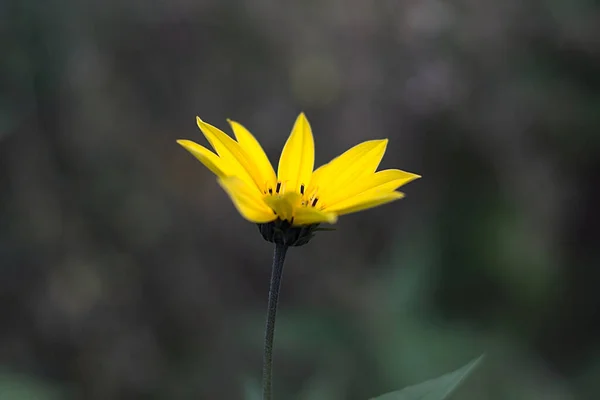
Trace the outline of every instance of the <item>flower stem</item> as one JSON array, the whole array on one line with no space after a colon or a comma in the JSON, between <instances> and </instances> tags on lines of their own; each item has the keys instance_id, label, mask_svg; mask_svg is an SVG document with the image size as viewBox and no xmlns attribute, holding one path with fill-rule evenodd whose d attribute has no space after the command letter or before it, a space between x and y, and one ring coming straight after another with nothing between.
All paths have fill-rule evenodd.
<instances>
[{"instance_id":1,"label":"flower stem","mask_svg":"<svg viewBox=\"0 0 600 400\"><path fill-rule=\"evenodd\" d=\"M267 318L266 322L263 365L263 400L272 400L272 364L273 344L275 324L278 301L279 293L284 261L288 246L283 244L276 244L274 252L271 279L269 292Z\"/></svg>"}]
</instances>

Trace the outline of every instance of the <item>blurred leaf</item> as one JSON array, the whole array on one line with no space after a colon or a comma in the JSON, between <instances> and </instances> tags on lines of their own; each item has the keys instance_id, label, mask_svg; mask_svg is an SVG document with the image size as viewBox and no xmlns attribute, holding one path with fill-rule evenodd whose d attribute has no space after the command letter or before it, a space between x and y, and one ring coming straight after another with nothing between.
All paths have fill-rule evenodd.
<instances>
[{"instance_id":1,"label":"blurred leaf","mask_svg":"<svg viewBox=\"0 0 600 400\"><path fill-rule=\"evenodd\" d=\"M389 262L389 268L373 281L376 307L372 307L378 313L370 325L369 351L375 362L376 376L382 384L403 386L413 382L419 382L436 375L454 369L457 361L470 356L475 348L487 346L470 326L461 323L445 321L436 315L432 301L434 282L438 279L436 270L438 262L437 248L431 244L435 241L426 233L416 233L398 245Z\"/></svg>"},{"instance_id":2,"label":"blurred leaf","mask_svg":"<svg viewBox=\"0 0 600 400\"><path fill-rule=\"evenodd\" d=\"M55 386L47 383L37 378L25 375L10 373L2 373L0 376L0 399L21 400L56 400L64 398L64 393Z\"/></svg>"},{"instance_id":3,"label":"blurred leaf","mask_svg":"<svg viewBox=\"0 0 600 400\"><path fill-rule=\"evenodd\" d=\"M343 388L329 381L328 376L322 376L313 378L298 397L299 400L328 400L345 398Z\"/></svg>"},{"instance_id":4,"label":"blurred leaf","mask_svg":"<svg viewBox=\"0 0 600 400\"><path fill-rule=\"evenodd\" d=\"M262 389L260 384L256 380L252 379L246 379L243 386L243 394L244 394L243 398L246 400L262 400Z\"/></svg>"},{"instance_id":5,"label":"blurred leaf","mask_svg":"<svg viewBox=\"0 0 600 400\"><path fill-rule=\"evenodd\" d=\"M343 366L343 360L338 356L332 354L331 358L327 362L320 365L318 371L304 384L300 393L294 397L298 400L323 400L344 399L348 398L347 390L349 373Z\"/></svg>"},{"instance_id":6,"label":"blurred leaf","mask_svg":"<svg viewBox=\"0 0 600 400\"><path fill-rule=\"evenodd\" d=\"M434 379L426 381L416 385L405 388L401 390L385 394L371 400L445 400L458 386L474 369L480 362L484 356L482 355L459 369Z\"/></svg>"}]
</instances>

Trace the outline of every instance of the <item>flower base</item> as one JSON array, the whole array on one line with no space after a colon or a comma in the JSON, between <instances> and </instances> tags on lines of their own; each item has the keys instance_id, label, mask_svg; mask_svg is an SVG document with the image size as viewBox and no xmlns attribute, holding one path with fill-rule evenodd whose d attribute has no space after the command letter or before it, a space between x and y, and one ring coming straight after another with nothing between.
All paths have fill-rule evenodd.
<instances>
[{"instance_id":1,"label":"flower base","mask_svg":"<svg viewBox=\"0 0 600 400\"><path fill-rule=\"evenodd\" d=\"M318 229L319 224L315 224L302 226L293 226L289 221L278 219L269 223L257 224L260 232L264 239L273 243L286 246L302 246L309 242L315 234Z\"/></svg>"}]
</instances>

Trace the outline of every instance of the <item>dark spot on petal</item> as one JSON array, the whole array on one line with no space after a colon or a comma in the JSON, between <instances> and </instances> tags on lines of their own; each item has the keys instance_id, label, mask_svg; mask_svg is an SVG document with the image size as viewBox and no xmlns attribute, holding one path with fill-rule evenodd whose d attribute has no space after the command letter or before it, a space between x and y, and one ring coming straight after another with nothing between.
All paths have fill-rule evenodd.
<instances>
[{"instance_id":1,"label":"dark spot on petal","mask_svg":"<svg viewBox=\"0 0 600 400\"><path fill-rule=\"evenodd\" d=\"M273 195L271 194L273 194L273 189L271 188L268 189L269 194Z\"/></svg>"},{"instance_id":2,"label":"dark spot on petal","mask_svg":"<svg viewBox=\"0 0 600 400\"><path fill-rule=\"evenodd\" d=\"M276 193L279 193L281 186L281 182L278 182L276 188Z\"/></svg>"},{"instance_id":3,"label":"dark spot on petal","mask_svg":"<svg viewBox=\"0 0 600 400\"><path fill-rule=\"evenodd\" d=\"M304 188L305 190L304 184L301 184L300 189L300 193L303 194L304 194Z\"/></svg>"},{"instance_id":4,"label":"dark spot on petal","mask_svg":"<svg viewBox=\"0 0 600 400\"><path fill-rule=\"evenodd\" d=\"M315 207L318 201L318 198L315 198L312 203L312 207Z\"/></svg>"}]
</instances>

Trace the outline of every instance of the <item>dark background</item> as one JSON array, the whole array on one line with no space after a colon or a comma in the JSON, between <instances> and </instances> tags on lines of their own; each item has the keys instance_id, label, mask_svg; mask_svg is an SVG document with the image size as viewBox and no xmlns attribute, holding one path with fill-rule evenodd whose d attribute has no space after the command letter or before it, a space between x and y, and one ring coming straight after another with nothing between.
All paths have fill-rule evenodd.
<instances>
[{"instance_id":1,"label":"dark background","mask_svg":"<svg viewBox=\"0 0 600 400\"><path fill-rule=\"evenodd\" d=\"M364 399L451 371L486 351L486 361L453 398L460 399L596 399L600 394L600 288L599 251L600 157L600 9L594 0L414 0L277 2L273 0L73 1L3 0L0 7L0 399L242 399L260 380L262 335L272 249L254 225L242 220L210 172L174 142L182 137L206 144L195 124L195 115L229 132L225 118L239 120L257 136L275 165L297 113L304 110L312 124L319 165L361 141L386 137L391 139L381 167L404 169L424 176L405 187L406 200L340 219L335 231L321 233L308 245L288 252L276 339L275 388L279 399Z\"/></svg>"}]
</instances>

